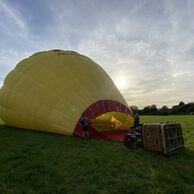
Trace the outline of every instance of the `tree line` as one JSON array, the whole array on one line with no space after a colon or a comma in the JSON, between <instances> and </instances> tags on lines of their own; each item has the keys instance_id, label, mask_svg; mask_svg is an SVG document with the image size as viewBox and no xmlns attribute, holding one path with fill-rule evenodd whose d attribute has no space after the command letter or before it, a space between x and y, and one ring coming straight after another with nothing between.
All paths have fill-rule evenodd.
<instances>
[{"instance_id":1,"label":"tree line","mask_svg":"<svg viewBox=\"0 0 194 194\"><path fill-rule=\"evenodd\" d=\"M194 115L194 102L186 103L185 104L182 100L178 105L175 105L170 108L169 107L165 105L160 108L156 108L158 107L154 104L149 106L147 106L142 109L140 109L136 106L131 106L131 109L135 112L141 115L178 115L189 114Z\"/></svg>"}]
</instances>

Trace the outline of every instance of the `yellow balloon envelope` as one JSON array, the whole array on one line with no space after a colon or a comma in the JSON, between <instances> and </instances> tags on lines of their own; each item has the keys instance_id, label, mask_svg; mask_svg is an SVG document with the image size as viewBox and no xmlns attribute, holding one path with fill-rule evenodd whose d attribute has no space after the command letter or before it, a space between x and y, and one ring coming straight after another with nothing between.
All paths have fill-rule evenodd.
<instances>
[{"instance_id":1,"label":"yellow balloon envelope","mask_svg":"<svg viewBox=\"0 0 194 194\"><path fill-rule=\"evenodd\" d=\"M72 51L53 50L49 51L39 52L25 59L18 63L14 70L8 74L0 91L0 116L8 126L26 129L35 130L67 135L80 134L80 126L79 121L80 117L83 113L94 122L93 127L98 131L114 130L107 126L103 129L97 126L105 120L108 122L107 119L102 119L102 115L109 114L110 122L113 116L124 124L120 129L128 128L132 125L134 121L132 112L125 100L116 87L114 83L105 71L96 63L87 57Z\"/></svg>"}]
</instances>

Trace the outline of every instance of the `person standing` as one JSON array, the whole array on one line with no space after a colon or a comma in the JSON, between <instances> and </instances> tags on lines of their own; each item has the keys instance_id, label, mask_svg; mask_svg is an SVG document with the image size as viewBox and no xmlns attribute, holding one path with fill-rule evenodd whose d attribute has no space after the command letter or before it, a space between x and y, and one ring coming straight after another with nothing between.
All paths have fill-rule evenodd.
<instances>
[{"instance_id":1,"label":"person standing","mask_svg":"<svg viewBox=\"0 0 194 194\"><path fill-rule=\"evenodd\" d=\"M140 121L140 119L138 113L134 113L134 122L133 126L130 127L129 132L133 132L136 131L139 126L141 126Z\"/></svg>"},{"instance_id":2,"label":"person standing","mask_svg":"<svg viewBox=\"0 0 194 194\"><path fill-rule=\"evenodd\" d=\"M134 127L138 127L140 124L140 119L138 113L135 113Z\"/></svg>"},{"instance_id":3,"label":"person standing","mask_svg":"<svg viewBox=\"0 0 194 194\"><path fill-rule=\"evenodd\" d=\"M89 139L89 129L90 131L89 125L89 121L87 117L83 114L82 115L80 121L81 125L83 129L83 138L87 139L88 137Z\"/></svg>"}]
</instances>

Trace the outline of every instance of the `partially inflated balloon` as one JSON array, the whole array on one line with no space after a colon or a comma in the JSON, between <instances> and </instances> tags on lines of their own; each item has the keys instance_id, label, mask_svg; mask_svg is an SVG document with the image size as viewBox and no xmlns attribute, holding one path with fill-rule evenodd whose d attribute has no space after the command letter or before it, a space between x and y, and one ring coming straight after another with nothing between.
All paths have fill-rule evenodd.
<instances>
[{"instance_id":1,"label":"partially inflated balloon","mask_svg":"<svg viewBox=\"0 0 194 194\"><path fill-rule=\"evenodd\" d=\"M113 82L106 72L97 64L87 57L72 51L51 50L37 53L19 62L13 71L8 74L0 91L0 116L7 125L20 128L43 131L67 135L72 135L77 126L81 115L85 113L89 118L93 119L107 112L118 112L125 113L125 117L128 118L128 128L133 124L133 118L132 113L125 100L118 90Z\"/></svg>"}]
</instances>

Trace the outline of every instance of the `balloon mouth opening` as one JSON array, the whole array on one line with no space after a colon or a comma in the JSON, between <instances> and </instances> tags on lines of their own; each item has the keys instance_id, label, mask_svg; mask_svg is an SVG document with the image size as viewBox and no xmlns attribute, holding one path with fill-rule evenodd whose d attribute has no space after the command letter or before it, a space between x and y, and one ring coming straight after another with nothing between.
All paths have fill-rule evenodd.
<instances>
[{"instance_id":1,"label":"balloon mouth opening","mask_svg":"<svg viewBox=\"0 0 194 194\"><path fill-rule=\"evenodd\" d=\"M108 100L104 99L106 100L101 100L97 101L92 104L82 113L88 118L90 127L90 137L93 138L106 139L110 139L110 137L116 141L112 136L113 134L117 133L126 132L132 125L133 127L134 119L134 115L131 109L121 103L117 101L112 100ZM83 127L80 121L81 117L81 115L80 114L80 118L77 123L74 130L73 134L77 136L82 136L83 132ZM121 133L121 138L117 141L122 141L123 136Z\"/></svg>"},{"instance_id":2,"label":"balloon mouth opening","mask_svg":"<svg viewBox=\"0 0 194 194\"><path fill-rule=\"evenodd\" d=\"M107 112L103 114L102 114L91 120L91 126L99 132L106 131L112 131L123 130L127 130L133 125L134 121L134 117L129 114L121 112Z\"/></svg>"}]
</instances>

